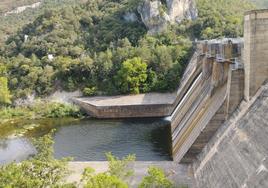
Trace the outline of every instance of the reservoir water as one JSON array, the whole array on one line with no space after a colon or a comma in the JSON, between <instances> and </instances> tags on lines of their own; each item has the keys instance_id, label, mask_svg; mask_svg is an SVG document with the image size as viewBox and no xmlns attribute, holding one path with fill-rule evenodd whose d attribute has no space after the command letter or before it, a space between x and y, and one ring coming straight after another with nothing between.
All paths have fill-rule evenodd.
<instances>
[{"instance_id":1,"label":"reservoir water","mask_svg":"<svg viewBox=\"0 0 268 188\"><path fill-rule=\"evenodd\" d=\"M161 119L146 119L124 120L97 120L89 119L87 120L68 122L55 121L39 127L31 131L27 136L19 138L4 139L0 138L0 164L7 163L15 160L20 161L25 159L36 152L29 138L46 134L55 128L56 130L53 137L54 141L54 154L56 158L68 157L72 157L74 161L100 161L105 160L105 152L111 152L118 157L122 157L131 154L135 154L138 161L162 161L171 160L170 150L171 146L169 122Z\"/></svg>"}]
</instances>

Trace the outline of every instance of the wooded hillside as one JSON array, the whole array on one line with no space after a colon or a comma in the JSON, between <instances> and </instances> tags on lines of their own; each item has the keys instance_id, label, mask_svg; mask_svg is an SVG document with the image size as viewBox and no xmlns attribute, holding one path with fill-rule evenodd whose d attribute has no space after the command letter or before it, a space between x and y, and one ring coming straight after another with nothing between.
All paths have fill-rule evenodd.
<instances>
[{"instance_id":1,"label":"wooded hillside","mask_svg":"<svg viewBox=\"0 0 268 188\"><path fill-rule=\"evenodd\" d=\"M8 86L12 92L13 98L24 97L33 93L40 96L47 95L58 89L70 91L81 89L85 95L102 95L158 91L172 91L177 87L185 66L191 54L192 41L196 39L206 39L222 37L235 37L242 36L242 23L244 11L251 9L253 6L245 0L198 0L197 6L199 13L199 17L195 21L185 20L180 24L171 25L161 33L153 35L148 35L147 30L140 17L137 10L140 1L134 0L121 0L117 1L107 0L93 0L83 3L72 0L60 0L56 1L46 0L40 9L28 10L21 14L1 17L1 24L2 36L5 43L0 49L0 65L6 70L0 77L8 77ZM123 16L128 12L134 13L138 18L134 21L126 21Z\"/></svg>"},{"instance_id":2,"label":"wooded hillside","mask_svg":"<svg viewBox=\"0 0 268 188\"><path fill-rule=\"evenodd\" d=\"M0 3L0 14L2 14L6 12L14 9L21 6L27 5L38 2L38 0L1 0Z\"/></svg>"}]
</instances>

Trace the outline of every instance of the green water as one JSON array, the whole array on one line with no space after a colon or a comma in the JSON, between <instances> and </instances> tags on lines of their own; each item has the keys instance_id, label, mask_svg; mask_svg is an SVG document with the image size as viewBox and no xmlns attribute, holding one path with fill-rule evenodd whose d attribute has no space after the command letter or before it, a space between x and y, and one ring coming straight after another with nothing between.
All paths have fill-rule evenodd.
<instances>
[{"instance_id":1,"label":"green water","mask_svg":"<svg viewBox=\"0 0 268 188\"><path fill-rule=\"evenodd\" d=\"M91 119L79 120L64 118L64 119L18 120L1 124L0 135L0 164L7 163L14 160L19 161L23 160L36 152L29 138L42 136L55 129L53 138L55 143L54 142L55 158L71 157L76 161L100 161L105 160L104 153L107 152L111 152L118 157L122 157L129 154L136 154L137 160L142 161L156 161L171 160L170 154L171 142L170 129L169 122L162 119L140 119L118 120L101 120ZM7 136L13 134L21 135L21 133L26 133L21 137L9 137ZM28 126L25 130L25 125L35 125L33 126Z\"/></svg>"}]
</instances>

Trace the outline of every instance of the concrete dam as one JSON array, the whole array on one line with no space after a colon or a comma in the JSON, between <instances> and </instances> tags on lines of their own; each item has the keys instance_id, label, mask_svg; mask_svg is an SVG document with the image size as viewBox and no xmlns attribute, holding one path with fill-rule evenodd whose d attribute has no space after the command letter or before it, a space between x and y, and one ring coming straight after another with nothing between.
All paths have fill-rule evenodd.
<instances>
[{"instance_id":1,"label":"concrete dam","mask_svg":"<svg viewBox=\"0 0 268 188\"><path fill-rule=\"evenodd\" d=\"M244 24L244 37L235 39L218 39L206 41L196 41L196 50L189 62L177 91L169 94L160 94L156 93L131 96L76 98L75 102L87 111L91 116L99 118L158 117L168 117L170 121L172 139L172 152L173 160L179 163L189 164L189 171L193 176L196 186L201 188L208 187L268 187L268 142L267 138L268 132L268 27L268 10L256 10L245 13Z\"/></svg>"}]
</instances>

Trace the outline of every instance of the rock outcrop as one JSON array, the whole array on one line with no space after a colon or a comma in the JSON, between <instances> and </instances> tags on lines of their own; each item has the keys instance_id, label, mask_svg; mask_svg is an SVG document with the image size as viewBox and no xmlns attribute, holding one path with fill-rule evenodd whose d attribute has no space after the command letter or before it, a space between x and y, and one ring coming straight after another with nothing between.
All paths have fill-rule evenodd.
<instances>
[{"instance_id":1,"label":"rock outcrop","mask_svg":"<svg viewBox=\"0 0 268 188\"><path fill-rule=\"evenodd\" d=\"M192 20L196 19L198 15L198 13L194 0L166 0L168 11L168 13L171 23L180 23L183 19L187 19Z\"/></svg>"},{"instance_id":2,"label":"rock outcrop","mask_svg":"<svg viewBox=\"0 0 268 188\"><path fill-rule=\"evenodd\" d=\"M138 11L140 15L143 22L147 28L150 34L151 33L152 34L160 32L166 27L168 22L169 22L169 17L165 11L163 10L163 6L161 2L158 0L153 1L147 0L146 0L138 7Z\"/></svg>"},{"instance_id":3,"label":"rock outcrop","mask_svg":"<svg viewBox=\"0 0 268 188\"><path fill-rule=\"evenodd\" d=\"M194 0L166 0L166 4L162 4L160 0L146 0L138 7L138 11L143 22L148 29L149 33L154 34L154 33L158 33L164 30L169 23L172 24L178 24L184 19L188 19L192 20L197 18L197 11Z\"/></svg>"}]
</instances>

